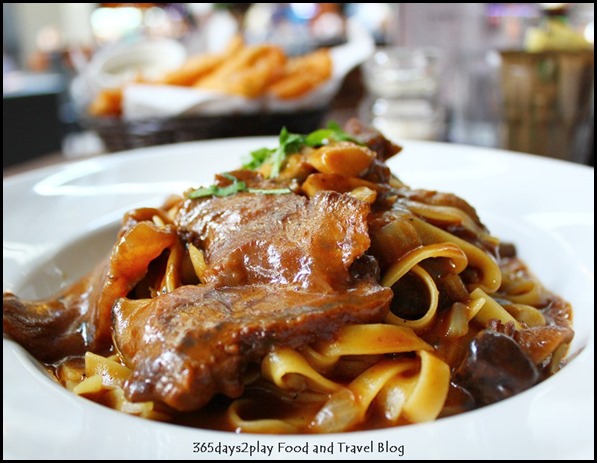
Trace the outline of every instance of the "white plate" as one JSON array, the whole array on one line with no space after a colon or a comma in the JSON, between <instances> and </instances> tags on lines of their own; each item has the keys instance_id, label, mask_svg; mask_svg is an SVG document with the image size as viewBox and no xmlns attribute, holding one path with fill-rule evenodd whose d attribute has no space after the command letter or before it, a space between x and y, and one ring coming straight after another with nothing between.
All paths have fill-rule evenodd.
<instances>
[{"instance_id":1,"label":"white plate","mask_svg":"<svg viewBox=\"0 0 597 463\"><path fill-rule=\"evenodd\" d=\"M135 458L148 459L167 458L230 459L229 453L216 453L236 444L234 457L323 458L349 459L398 458L403 448L403 458L461 459L594 458L594 170L586 167L524 155L470 147L408 141L404 152L390 162L393 171L410 186L454 192L471 202L494 234L517 244L519 252L546 286L569 300L574 306L576 336L571 350L579 355L561 372L532 389L496 405L432 423L375 431L318 436L286 436L240 435L186 428L130 417L79 398L52 382L22 349L9 340L3 340L3 409L4 431L3 449L5 458ZM118 221L127 209L141 205L159 205L168 194L181 192L185 187L211 182L213 173L234 168L239 165L239 156L257 147L276 144L272 137L189 143L145 149L40 170L4 180L3 194L3 288L27 297L43 297L83 274L108 250ZM273 445L271 456L263 445ZM251 446L259 448L250 456Z\"/></svg>"}]
</instances>

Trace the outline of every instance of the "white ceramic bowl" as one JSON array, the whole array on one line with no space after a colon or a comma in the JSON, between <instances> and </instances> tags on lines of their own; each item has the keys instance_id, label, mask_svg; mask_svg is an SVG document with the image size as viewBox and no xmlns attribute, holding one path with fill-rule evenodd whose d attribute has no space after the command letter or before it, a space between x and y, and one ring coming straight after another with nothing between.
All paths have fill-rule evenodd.
<instances>
[{"instance_id":1,"label":"white ceramic bowl","mask_svg":"<svg viewBox=\"0 0 597 463\"><path fill-rule=\"evenodd\" d=\"M411 186L454 192L472 203L493 234L516 244L520 255L546 286L573 303L575 336L570 350L575 357L555 376L511 399L464 414L427 423L370 431L324 435L248 435L189 428L131 417L78 397L52 381L23 349L8 339L3 339L3 457L27 459L171 459L224 460L253 458L370 460L377 459L594 459L594 169L538 157L473 147L404 140L404 152L389 161L392 171ZM27 298L42 298L85 273L108 252L122 214L133 207L159 205L169 195L192 186L211 183L214 173L236 168L242 155L263 146L276 146L276 137L203 141L142 149L47 168L3 180L3 288Z\"/></svg>"}]
</instances>

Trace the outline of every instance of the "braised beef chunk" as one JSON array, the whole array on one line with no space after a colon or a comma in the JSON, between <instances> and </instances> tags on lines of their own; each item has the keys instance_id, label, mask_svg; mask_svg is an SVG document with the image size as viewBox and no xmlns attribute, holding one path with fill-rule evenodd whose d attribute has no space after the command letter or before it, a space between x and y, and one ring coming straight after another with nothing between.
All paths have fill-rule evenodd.
<instances>
[{"instance_id":1,"label":"braised beef chunk","mask_svg":"<svg viewBox=\"0 0 597 463\"><path fill-rule=\"evenodd\" d=\"M517 254L516 246L512 243L500 242L499 247L499 257L502 258L514 258L518 255Z\"/></svg>"},{"instance_id":2,"label":"braised beef chunk","mask_svg":"<svg viewBox=\"0 0 597 463\"><path fill-rule=\"evenodd\" d=\"M574 336L574 332L571 327L552 325L531 327L516 332L513 337L533 362L539 364L546 360L560 345L568 345L572 340Z\"/></svg>"},{"instance_id":3,"label":"braised beef chunk","mask_svg":"<svg viewBox=\"0 0 597 463\"><path fill-rule=\"evenodd\" d=\"M204 252L207 269L203 275L204 285L182 287L146 303L120 301L113 307L115 343L134 372L126 385L126 392L131 400L157 400L181 411L199 409L217 392L236 398L243 390L242 373L249 362L258 362L273 344L294 347L332 336L342 326L352 323L382 322L387 312L393 292L377 284L378 272L375 259L362 257L370 245L367 223L369 205L346 194L328 191L319 193L310 199L293 194L271 195L246 193L187 201L176 217L176 226L183 239L193 243ZM359 264L351 268L360 257Z\"/></svg>"},{"instance_id":4,"label":"braised beef chunk","mask_svg":"<svg viewBox=\"0 0 597 463\"><path fill-rule=\"evenodd\" d=\"M83 355L94 342L90 334L94 320L95 308L99 299L107 263L102 263L86 277L77 282L65 290L58 296L39 301L31 301L22 299L9 292L3 294L3 333L22 345L29 352L39 360L50 363L68 356Z\"/></svg>"},{"instance_id":5,"label":"braised beef chunk","mask_svg":"<svg viewBox=\"0 0 597 463\"><path fill-rule=\"evenodd\" d=\"M512 322L504 324L498 320L490 320L487 326L490 329L508 335L517 342L521 349L530 359L535 365L540 365L550 358L559 346L565 345L569 345L574 336L574 331L568 326L552 324L541 326L526 327L520 330L516 330ZM542 313L546 314L545 309Z\"/></svg>"},{"instance_id":6,"label":"braised beef chunk","mask_svg":"<svg viewBox=\"0 0 597 463\"><path fill-rule=\"evenodd\" d=\"M3 332L23 346L35 357L45 362L51 362L59 359L73 352L83 354L86 349L85 342L80 329L70 329L71 325L79 325L81 316L76 307L64 304L61 300L47 301L43 303L24 301L10 293L4 293L3 298ZM48 342L51 338L52 342Z\"/></svg>"},{"instance_id":7,"label":"braised beef chunk","mask_svg":"<svg viewBox=\"0 0 597 463\"><path fill-rule=\"evenodd\" d=\"M348 195L330 191L318 192L311 200L294 194L270 195L242 193L222 198L217 197L199 200L188 200L176 218L176 225L184 238L204 250L207 267L205 281L221 286L234 286L259 283L292 284L325 290L342 287L350 281L349 266L367 250L370 244L367 225L369 205Z\"/></svg>"},{"instance_id":8,"label":"braised beef chunk","mask_svg":"<svg viewBox=\"0 0 597 463\"><path fill-rule=\"evenodd\" d=\"M483 330L476 337L469 346L469 353L455 374L455 382L472 393L479 405L488 405L510 397L524 391L541 380L539 370L516 342L509 335L489 330Z\"/></svg>"},{"instance_id":9,"label":"braised beef chunk","mask_svg":"<svg viewBox=\"0 0 597 463\"><path fill-rule=\"evenodd\" d=\"M372 150L376 152L379 158L383 161L388 159L402 150L402 148L384 137L379 131L372 127L364 124L356 118L352 118L346 123L345 128L346 132L353 136Z\"/></svg>"},{"instance_id":10,"label":"braised beef chunk","mask_svg":"<svg viewBox=\"0 0 597 463\"><path fill-rule=\"evenodd\" d=\"M386 316L392 295L390 290L370 281L360 283L343 291L328 292L291 286L268 285L216 288L212 285L184 286L154 299L145 306L129 311L128 305L121 300L114 307L114 338L117 347L133 371L125 387L128 398L135 401L158 400L177 410L188 411L200 408L217 392L233 397L241 396L243 390L242 373L248 363L257 361L268 352L272 345L298 347L317 340L330 338L339 328L347 324L381 322Z\"/></svg>"},{"instance_id":11,"label":"braised beef chunk","mask_svg":"<svg viewBox=\"0 0 597 463\"><path fill-rule=\"evenodd\" d=\"M102 351L109 349L111 344L111 310L116 299L126 296L145 275L150 262L178 240L176 232L170 227L160 228L145 219L161 213L156 209L144 208L129 212L125 217L117 240L109 259L99 264L91 273L56 296L46 300L32 301L21 299L11 293L5 293L3 299L3 332L22 345L37 358L45 362L51 363L68 356L83 355L87 350Z\"/></svg>"}]
</instances>

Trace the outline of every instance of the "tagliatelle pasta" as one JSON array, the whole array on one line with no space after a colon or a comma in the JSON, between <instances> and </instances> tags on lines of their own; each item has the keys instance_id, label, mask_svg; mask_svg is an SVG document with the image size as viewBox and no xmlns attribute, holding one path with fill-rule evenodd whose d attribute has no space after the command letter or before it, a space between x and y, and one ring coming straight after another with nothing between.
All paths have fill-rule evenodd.
<instances>
[{"instance_id":1,"label":"tagliatelle pasta","mask_svg":"<svg viewBox=\"0 0 597 463\"><path fill-rule=\"evenodd\" d=\"M389 173L384 161L399 149L379 135L354 122L344 131L335 126L306 135L281 133L279 147L255 151L244 169L216 175L215 183L169 199L163 207L135 209L126 215L109 259L85 279L48 301L27 302L7 292L4 296L4 331L47 365L58 381L72 392L125 413L199 427L250 433L329 433L420 423L498 402L535 385L559 369L573 335L570 306L542 286L515 255L515 249L491 236L469 203L453 195L410 188Z\"/></svg>"}]
</instances>

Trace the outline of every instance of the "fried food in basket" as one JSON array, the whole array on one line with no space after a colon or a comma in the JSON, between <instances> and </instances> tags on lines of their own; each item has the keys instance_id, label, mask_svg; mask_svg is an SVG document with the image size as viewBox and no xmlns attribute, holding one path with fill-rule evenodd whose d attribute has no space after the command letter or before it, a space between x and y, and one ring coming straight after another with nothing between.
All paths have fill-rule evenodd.
<instances>
[{"instance_id":1,"label":"fried food in basket","mask_svg":"<svg viewBox=\"0 0 597 463\"><path fill-rule=\"evenodd\" d=\"M270 45L259 45L244 48L225 62L211 74L195 83L195 87L218 91L224 93L238 95L253 98L263 95L269 85L283 76L286 62L286 56L281 48Z\"/></svg>"},{"instance_id":2,"label":"fried food in basket","mask_svg":"<svg viewBox=\"0 0 597 463\"><path fill-rule=\"evenodd\" d=\"M191 86L208 75L212 73L224 63L229 58L234 55L244 47L243 39L239 36L235 36L222 53L215 53L198 55L188 58L181 68L170 72L165 75L161 83L170 85L187 86Z\"/></svg>"},{"instance_id":3,"label":"fried food in basket","mask_svg":"<svg viewBox=\"0 0 597 463\"><path fill-rule=\"evenodd\" d=\"M326 81L332 76L333 66L329 50L325 49L321 49L303 56L289 59L286 64L283 77L269 87L269 93L280 99L290 99L297 98L309 92Z\"/></svg>"},{"instance_id":4,"label":"fried food in basket","mask_svg":"<svg viewBox=\"0 0 597 463\"><path fill-rule=\"evenodd\" d=\"M218 92L225 94L254 99L266 96L271 96L283 100L291 100L301 98L327 81L332 76L333 66L332 58L328 49L321 49L303 56L288 58L281 48L270 44L246 45L239 35L231 41L222 53L205 54L191 57L178 69L171 71L158 80L144 82L137 78L136 83L181 86ZM123 87L112 89L102 89L89 107L90 114L94 116L120 116L122 112Z\"/></svg>"},{"instance_id":5,"label":"fried food in basket","mask_svg":"<svg viewBox=\"0 0 597 463\"><path fill-rule=\"evenodd\" d=\"M123 88L117 88L115 89L104 89L100 91L89 107L89 113L94 116L120 116L122 112L122 106Z\"/></svg>"}]
</instances>

